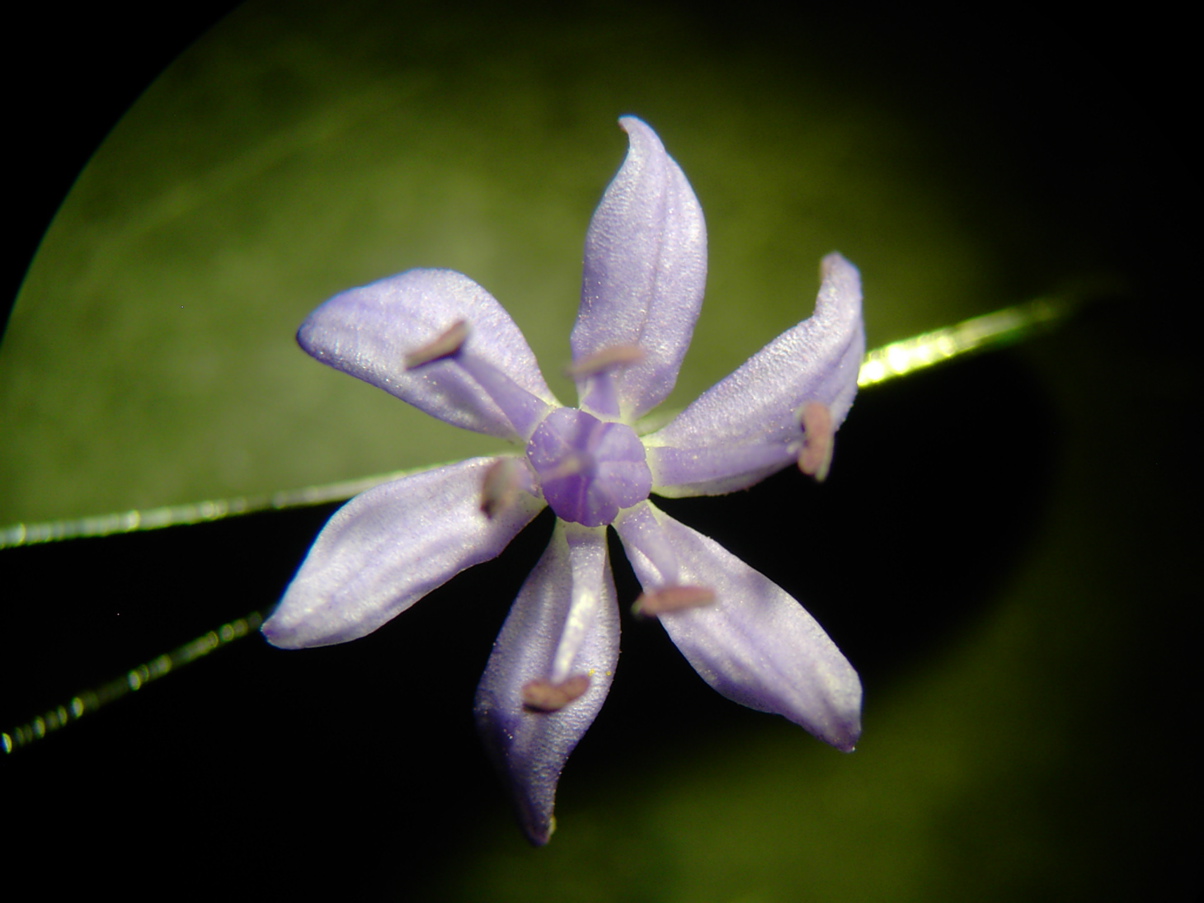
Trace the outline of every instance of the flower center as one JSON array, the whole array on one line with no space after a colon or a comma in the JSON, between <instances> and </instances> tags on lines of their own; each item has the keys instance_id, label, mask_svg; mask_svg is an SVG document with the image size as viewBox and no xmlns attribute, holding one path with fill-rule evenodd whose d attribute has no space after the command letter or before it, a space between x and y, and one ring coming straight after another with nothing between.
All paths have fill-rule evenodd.
<instances>
[{"instance_id":1,"label":"flower center","mask_svg":"<svg viewBox=\"0 0 1204 903\"><path fill-rule=\"evenodd\" d=\"M546 417L533 434L527 448L528 459L539 477L544 497L556 515L562 519L592 527L610 524L621 510L648 498L652 484L651 472L646 462L644 447L633 429L623 424L603 421L577 409L559 408Z\"/></svg>"}]
</instances>

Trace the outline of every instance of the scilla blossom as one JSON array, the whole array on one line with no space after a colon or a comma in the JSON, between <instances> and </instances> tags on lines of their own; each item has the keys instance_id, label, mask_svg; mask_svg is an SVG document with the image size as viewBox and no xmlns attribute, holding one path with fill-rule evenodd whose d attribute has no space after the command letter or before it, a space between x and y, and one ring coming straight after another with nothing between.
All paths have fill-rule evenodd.
<instances>
[{"instance_id":1,"label":"scilla blossom","mask_svg":"<svg viewBox=\"0 0 1204 903\"><path fill-rule=\"evenodd\" d=\"M416 473L352 498L325 526L262 632L279 648L307 648L350 641L377 629L462 570L499 555L545 505L558 516L550 544L521 589L495 645L476 695L476 719L491 755L511 787L524 829L536 845L551 836L556 785L566 759L593 721L609 690L619 651L619 610L608 557L606 527L614 526L643 589L636 610L659 621L700 676L721 694L746 706L783 715L839 749L851 750L860 732L861 684L855 671L813 618L785 591L707 538L659 511L648 497L723 494L748 487L792 463L819 480L827 473L835 433L853 402L864 343L858 270L836 253L825 258L815 314L781 335L661 428L641 436L635 424L671 392L700 310L706 274L705 224L695 193L652 129L635 117L624 117L630 152L592 219L586 241L582 300L570 343L579 407L565 407L552 395L521 332L495 298L465 275L446 270L415 269L336 296L317 309L300 328L298 342L315 358L389 392L448 423L510 441L515 451Z\"/></svg>"}]
</instances>

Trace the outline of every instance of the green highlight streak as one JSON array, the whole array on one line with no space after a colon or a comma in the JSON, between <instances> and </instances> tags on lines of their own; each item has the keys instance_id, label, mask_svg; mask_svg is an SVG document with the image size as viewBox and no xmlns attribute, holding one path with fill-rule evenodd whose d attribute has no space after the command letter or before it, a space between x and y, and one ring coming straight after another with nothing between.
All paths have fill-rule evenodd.
<instances>
[{"instance_id":1,"label":"green highlight streak","mask_svg":"<svg viewBox=\"0 0 1204 903\"><path fill-rule=\"evenodd\" d=\"M224 624L177 648L129 670L119 677L75 695L68 703L56 707L11 730L0 732L0 752L9 753L29 745L97 710L235 641L255 633L263 621L261 613L254 612L246 616Z\"/></svg>"}]
</instances>

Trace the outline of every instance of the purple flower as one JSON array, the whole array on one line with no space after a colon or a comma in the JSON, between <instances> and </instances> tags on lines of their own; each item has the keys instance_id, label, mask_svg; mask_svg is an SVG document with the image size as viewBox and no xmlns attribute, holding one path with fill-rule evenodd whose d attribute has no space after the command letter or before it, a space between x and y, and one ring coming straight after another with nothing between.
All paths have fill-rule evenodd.
<instances>
[{"instance_id":1,"label":"purple flower","mask_svg":"<svg viewBox=\"0 0 1204 903\"><path fill-rule=\"evenodd\" d=\"M513 442L515 452L419 472L352 498L325 526L263 632L279 648L304 648L344 642L369 634L462 570L497 556L546 504L558 517L550 545L525 582L497 639L476 696L476 719L491 754L510 786L529 840L544 844L552 833L555 788L566 759L596 716L609 690L619 651L619 611L607 553L606 526L615 527L643 589L636 610L659 621L702 678L724 696L751 708L781 714L837 748L851 751L860 731L861 686L856 672L813 618L786 592L708 538L667 516L648 501L651 493L674 497L726 493L742 489L791 464L820 480L826 475L835 433L853 402L864 343L858 270L836 253L823 259L821 288L813 316L782 334L660 429L641 435L637 422L672 390L700 310L706 274L706 224L694 192L651 128L635 117L623 117L631 150L592 219L586 242L582 301L570 342L580 407L566 408L552 395L520 330L490 293L466 277L450 270L413 270L337 295L317 309L300 328L297 340L316 359L371 383L449 423Z\"/></svg>"}]
</instances>

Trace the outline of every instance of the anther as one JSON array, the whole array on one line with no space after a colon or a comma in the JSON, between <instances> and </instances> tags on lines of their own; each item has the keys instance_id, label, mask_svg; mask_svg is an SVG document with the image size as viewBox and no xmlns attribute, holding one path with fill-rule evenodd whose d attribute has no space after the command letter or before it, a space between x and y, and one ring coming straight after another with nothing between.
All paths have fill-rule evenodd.
<instances>
[{"instance_id":1,"label":"anther","mask_svg":"<svg viewBox=\"0 0 1204 903\"><path fill-rule=\"evenodd\" d=\"M649 617L708 605L714 602L717 594L708 587L684 585L673 585L651 592L645 592L638 597L632 608L633 614Z\"/></svg>"},{"instance_id":2,"label":"anther","mask_svg":"<svg viewBox=\"0 0 1204 903\"><path fill-rule=\"evenodd\" d=\"M407 370L412 370L427 364L456 355L468 337L469 331L467 321L458 320L427 344L405 355L403 363Z\"/></svg>"},{"instance_id":3,"label":"anther","mask_svg":"<svg viewBox=\"0 0 1204 903\"><path fill-rule=\"evenodd\" d=\"M818 482L822 482L828 474L834 450L834 432L830 408L820 402L814 401L805 404L798 414L804 434L804 440L798 456L798 466L801 472L812 477Z\"/></svg>"},{"instance_id":4,"label":"anther","mask_svg":"<svg viewBox=\"0 0 1204 903\"><path fill-rule=\"evenodd\" d=\"M522 488L521 473L522 465L516 458L504 457L493 463L485 472L482 488L482 498L480 508L487 518L492 519L509 508L518 500Z\"/></svg>"},{"instance_id":5,"label":"anther","mask_svg":"<svg viewBox=\"0 0 1204 903\"><path fill-rule=\"evenodd\" d=\"M581 674L571 676L557 683L542 679L533 680L523 685L521 694L524 707L530 710L547 713L558 711L583 695L589 689L590 681L588 675Z\"/></svg>"},{"instance_id":6,"label":"anther","mask_svg":"<svg viewBox=\"0 0 1204 903\"><path fill-rule=\"evenodd\" d=\"M566 370L566 375L575 380L579 380L611 370L628 366L638 363L644 359L646 353L636 344L621 344L604 348L575 363Z\"/></svg>"}]
</instances>

